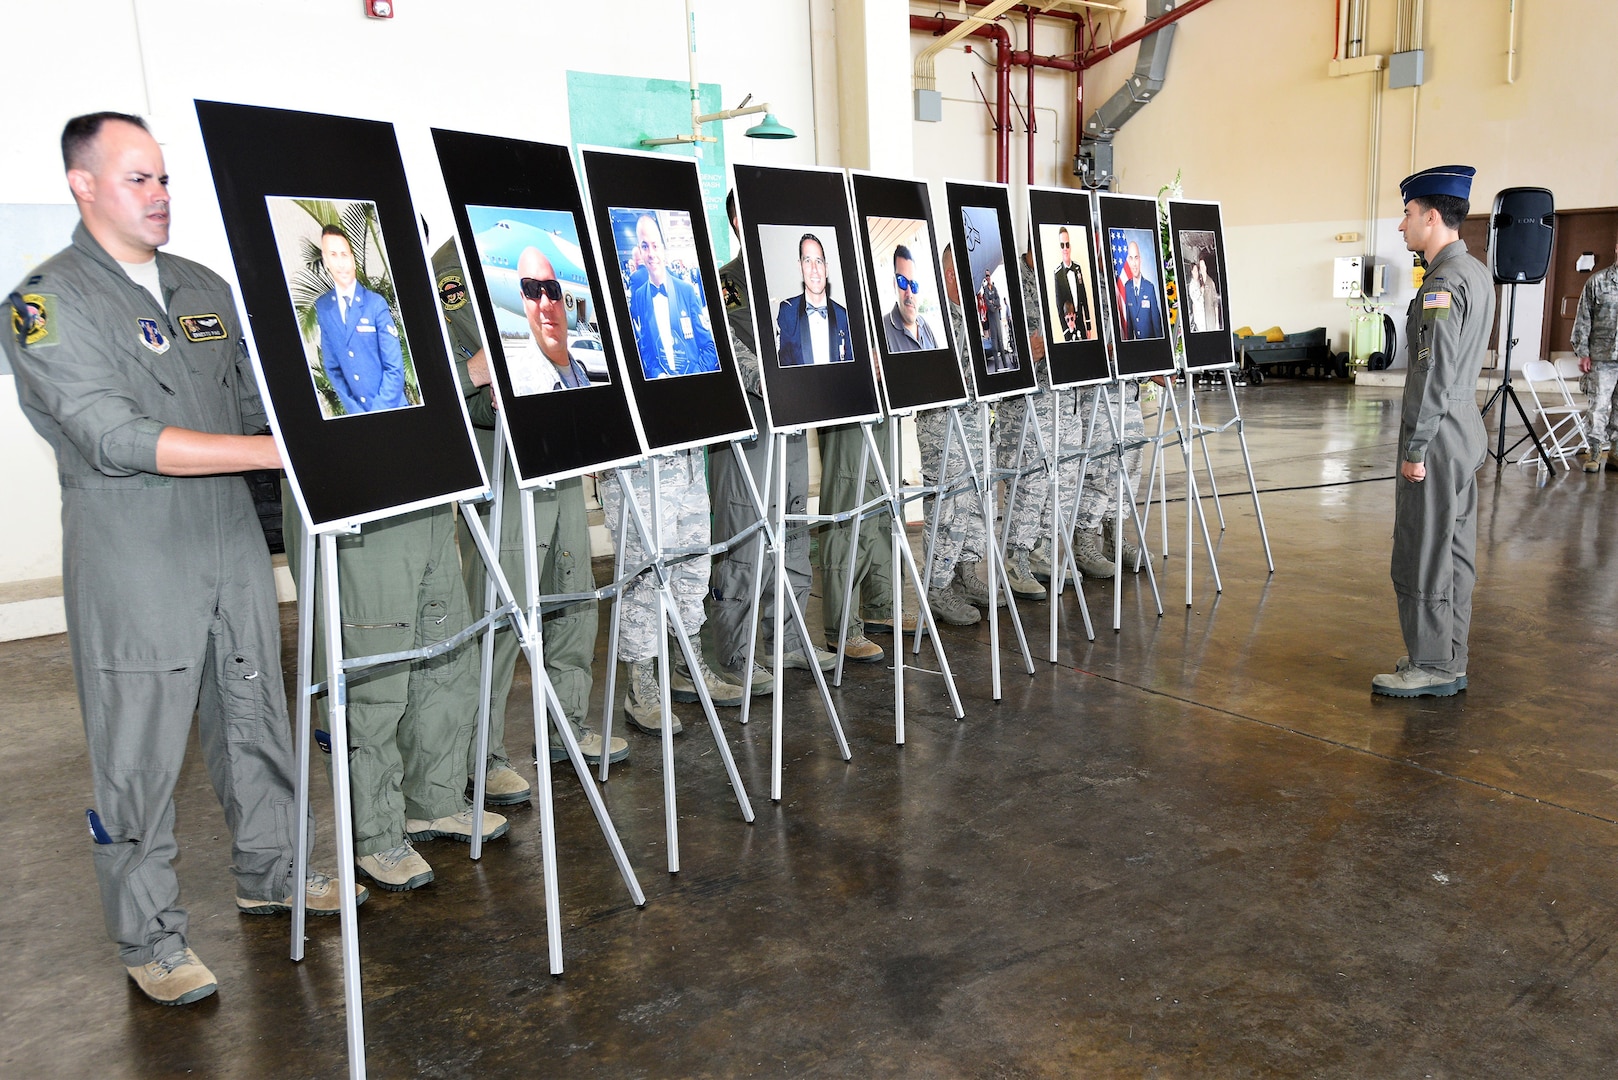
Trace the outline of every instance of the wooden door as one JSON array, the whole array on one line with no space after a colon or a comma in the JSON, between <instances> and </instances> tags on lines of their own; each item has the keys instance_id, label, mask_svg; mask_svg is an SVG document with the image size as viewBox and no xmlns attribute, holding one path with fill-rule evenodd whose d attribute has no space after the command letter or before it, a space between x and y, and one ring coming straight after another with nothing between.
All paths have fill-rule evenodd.
<instances>
[{"instance_id":1,"label":"wooden door","mask_svg":"<svg viewBox=\"0 0 1618 1080\"><path fill-rule=\"evenodd\" d=\"M1489 266L1490 260L1488 250L1489 228L1491 215L1487 213L1469 215L1463 222L1459 234L1460 239L1466 243L1469 254ZM1497 319L1491 330L1487 347L1492 354L1498 349L1499 323Z\"/></svg>"},{"instance_id":2,"label":"wooden door","mask_svg":"<svg viewBox=\"0 0 1618 1080\"><path fill-rule=\"evenodd\" d=\"M1550 268L1547 279L1545 324L1546 354L1569 350L1572 330L1580 294L1591 274L1613 264L1615 243L1618 239L1618 208L1558 211ZM1579 260L1586 255L1593 255L1593 265L1584 270L1578 269Z\"/></svg>"}]
</instances>

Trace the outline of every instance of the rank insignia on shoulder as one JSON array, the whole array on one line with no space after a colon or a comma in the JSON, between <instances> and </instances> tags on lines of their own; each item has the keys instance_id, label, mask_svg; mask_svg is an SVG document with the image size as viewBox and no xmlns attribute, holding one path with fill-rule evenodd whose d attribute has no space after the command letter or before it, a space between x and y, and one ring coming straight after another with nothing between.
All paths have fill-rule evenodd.
<instances>
[{"instance_id":1,"label":"rank insignia on shoulder","mask_svg":"<svg viewBox=\"0 0 1618 1080\"><path fill-rule=\"evenodd\" d=\"M56 303L55 295L30 293L20 295L14 292L9 299L12 307L11 328L20 346L25 348L42 347L56 344L58 339L50 322L51 315Z\"/></svg>"},{"instance_id":2,"label":"rank insignia on shoulder","mask_svg":"<svg viewBox=\"0 0 1618 1080\"><path fill-rule=\"evenodd\" d=\"M222 318L216 313L179 316L178 321L187 339L192 342L222 339L228 336Z\"/></svg>"},{"instance_id":3,"label":"rank insignia on shoulder","mask_svg":"<svg viewBox=\"0 0 1618 1080\"><path fill-rule=\"evenodd\" d=\"M171 345L170 341L164 336L158 326L156 320L148 318L138 318L137 322L141 337L141 343L149 350L160 355L167 352Z\"/></svg>"},{"instance_id":4,"label":"rank insignia on shoulder","mask_svg":"<svg viewBox=\"0 0 1618 1080\"><path fill-rule=\"evenodd\" d=\"M467 291L462 275L458 272L448 272L437 277L437 288L441 304L446 311L455 311L465 306L467 299Z\"/></svg>"}]
</instances>

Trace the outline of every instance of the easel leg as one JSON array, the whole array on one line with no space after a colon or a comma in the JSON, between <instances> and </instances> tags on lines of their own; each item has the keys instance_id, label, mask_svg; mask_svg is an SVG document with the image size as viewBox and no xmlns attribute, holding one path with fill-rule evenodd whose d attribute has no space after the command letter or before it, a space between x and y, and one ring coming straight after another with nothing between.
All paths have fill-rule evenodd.
<instances>
[{"instance_id":1,"label":"easel leg","mask_svg":"<svg viewBox=\"0 0 1618 1080\"><path fill-rule=\"evenodd\" d=\"M605 698L601 728L602 752L598 767L600 781L604 783L608 778L610 763L610 753L616 694L616 679L621 631L622 602L628 584L625 580L626 552L630 526L630 507L634 494L621 470L617 470L616 481L621 494L618 530L616 534L612 606L610 615L606 665Z\"/></svg>"},{"instance_id":2,"label":"easel leg","mask_svg":"<svg viewBox=\"0 0 1618 1080\"><path fill-rule=\"evenodd\" d=\"M297 779L295 788L296 844L294 857L291 959L298 962L303 958L306 923L306 890L303 885L308 873L310 810L310 792L309 787L312 686L312 656L317 614L314 605L316 554L315 535L305 531L301 547L301 574L298 581L298 651L296 681L297 699L294 727Z\"/></svg>"},{"instance_id":3,"label":"easel leg","mask_svg":"<svg viewBox=\"0 0 1618 1080\"><path fill-rule=\"evenodd\" d=\"M908 542L895 542L894 548L921 600L919 604L915 649L919 652L921 637L925 631L932 641L952 705L954 717L958 720L965 716L942 641L925 598L926 579L917 567ZM900 460L898 444L897 418L890 418L890 441L893 447L894 475L890 476L879 455L875 453L875 438L868 425L863 429L868 450L873 455L880 483L890 500L890 513L893 517L895 538L899 538L904 520L903 503L897 481ZM900 589L897 579L899 562L895 562L895 651L902 646L902 608L897 602ZM945 458L947 462L949 443L946 435Z\"/></svg>"},{"instance_id":4,"label":"easel leg","mask_svg":"<svg viewBox=\"0 0 1618 1080\"><path fill-rule=\"evenodd\" d=\"M1232 407L1239 444L1242 452L1244 465L1269 573L1273 574L1275 568L1258 493L1249 450L1245 437L1245 426L1235 392L1231 373L1227 368L1223 373L1224 381Z\"/></svg>"},{"instance_id":5,"label":"easel leg","mask_svg":"<svg viewBox=\"0 0 1618 1080\"><path fill-rule=\"evenodd\" d=\"M328 719L332 748L332 772L335 813L335 844L337 851L344 981L344 994L350 1073L354 1078L365 1076L363 1005L355 896L355 862L347 726L347 680L343 669L342 642L336 539L331 533L320 536L320 561L323 598L326 664L328 675ZM302 882L294 882L295 891L302 892Z\"/></svg>"}]
</instances>

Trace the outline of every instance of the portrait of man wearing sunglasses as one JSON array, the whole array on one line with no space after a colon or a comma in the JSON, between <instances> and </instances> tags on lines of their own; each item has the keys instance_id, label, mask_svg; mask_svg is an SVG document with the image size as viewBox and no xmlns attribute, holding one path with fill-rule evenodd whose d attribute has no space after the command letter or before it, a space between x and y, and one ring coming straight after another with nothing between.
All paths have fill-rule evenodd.
<instances>
[{"instance_id":1,"label":"portrait of man wearing sunglasses","mask_svg":"<svg viewBox=\"0 0 1618 1080\"><path fill-rule=\"evenodd\" d=\"M508 369L514 395L524 396L589 386L590 380L583 366L569 354L567 316L563 301L563 289L549 260L535 247L526 247L518 259L519 284L524 311L530 331L528 344L508 357Z\"/></svg>"},{"instance_id":2,"label":"portrait of man wearing sunglasses","mask_svg":"<svg viewBox=\"0 0 1618 1080\"><path fill-rule=\"evenodd\" d=\"M919 293L922 285L915 277L915 262L909 248L901 244L895 248L893 259L894 282L896 299L894 307L884 318L884 334L889 352L920 351L932 350L939 347L930 327L920 317Z\"/></svg>"},{"instance_id":3,"label":"portrait of man wearing sunglasses","mask_svg":"<svg viewBox=\"0 0 1618 1080\"><path fill-rule=\"evenodd\" d=\"M648 380L718 371L719 363L706 304L697 288L669 271L663 235L655 215L646 212L636 222L636 252L646 273L645 280L630 293L630 312L643 373Z\"/></svg>"},{"instance_id":4,"label":"portrait of man wearing sunglasses","mask_svg":"<svg viewBox=\"0 0 1618 1080\"><path fill-rule=\"evenodd\" d=\"M1080 266L1073 261L1074 247L1068 228L1064 226L1058 230L1058 244L1061 260L1054 272L1054 300L1061 319L1059 327L1064 340L1093 340L1095 332L1084 276Z\"/></svg>"}]
</instances>

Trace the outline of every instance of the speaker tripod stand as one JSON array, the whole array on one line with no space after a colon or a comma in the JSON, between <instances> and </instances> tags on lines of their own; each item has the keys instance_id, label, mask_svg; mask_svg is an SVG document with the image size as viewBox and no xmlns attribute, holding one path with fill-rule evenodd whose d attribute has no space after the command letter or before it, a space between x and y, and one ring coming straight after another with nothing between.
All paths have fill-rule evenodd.
<instances>
[{"instance_id":1,"label":"speaker tripod stand","mask_svg":"<svg viewBox=\"0 0 1618 1080\"><path fill-rule=\"evenodd\" d=\"M1526 432L1507 448L1506 441L1507 414L1502 403L1497 429L1496 449L1487 451L1500 468L1505 462L1506 454L1527 440L1532 440L1540 459L1554 472L1555 466L1548 457L1531 420L1514 390L1511 380L1511 356L1516 340L1514 336L1514 320L1517 285L1509 282L1510 292L1506 333L1506 348L1501 382L1482 407L1481 416L1486 419L1493 405L1508 398L1525 425Z\"/></svg>"}]
</instances>

